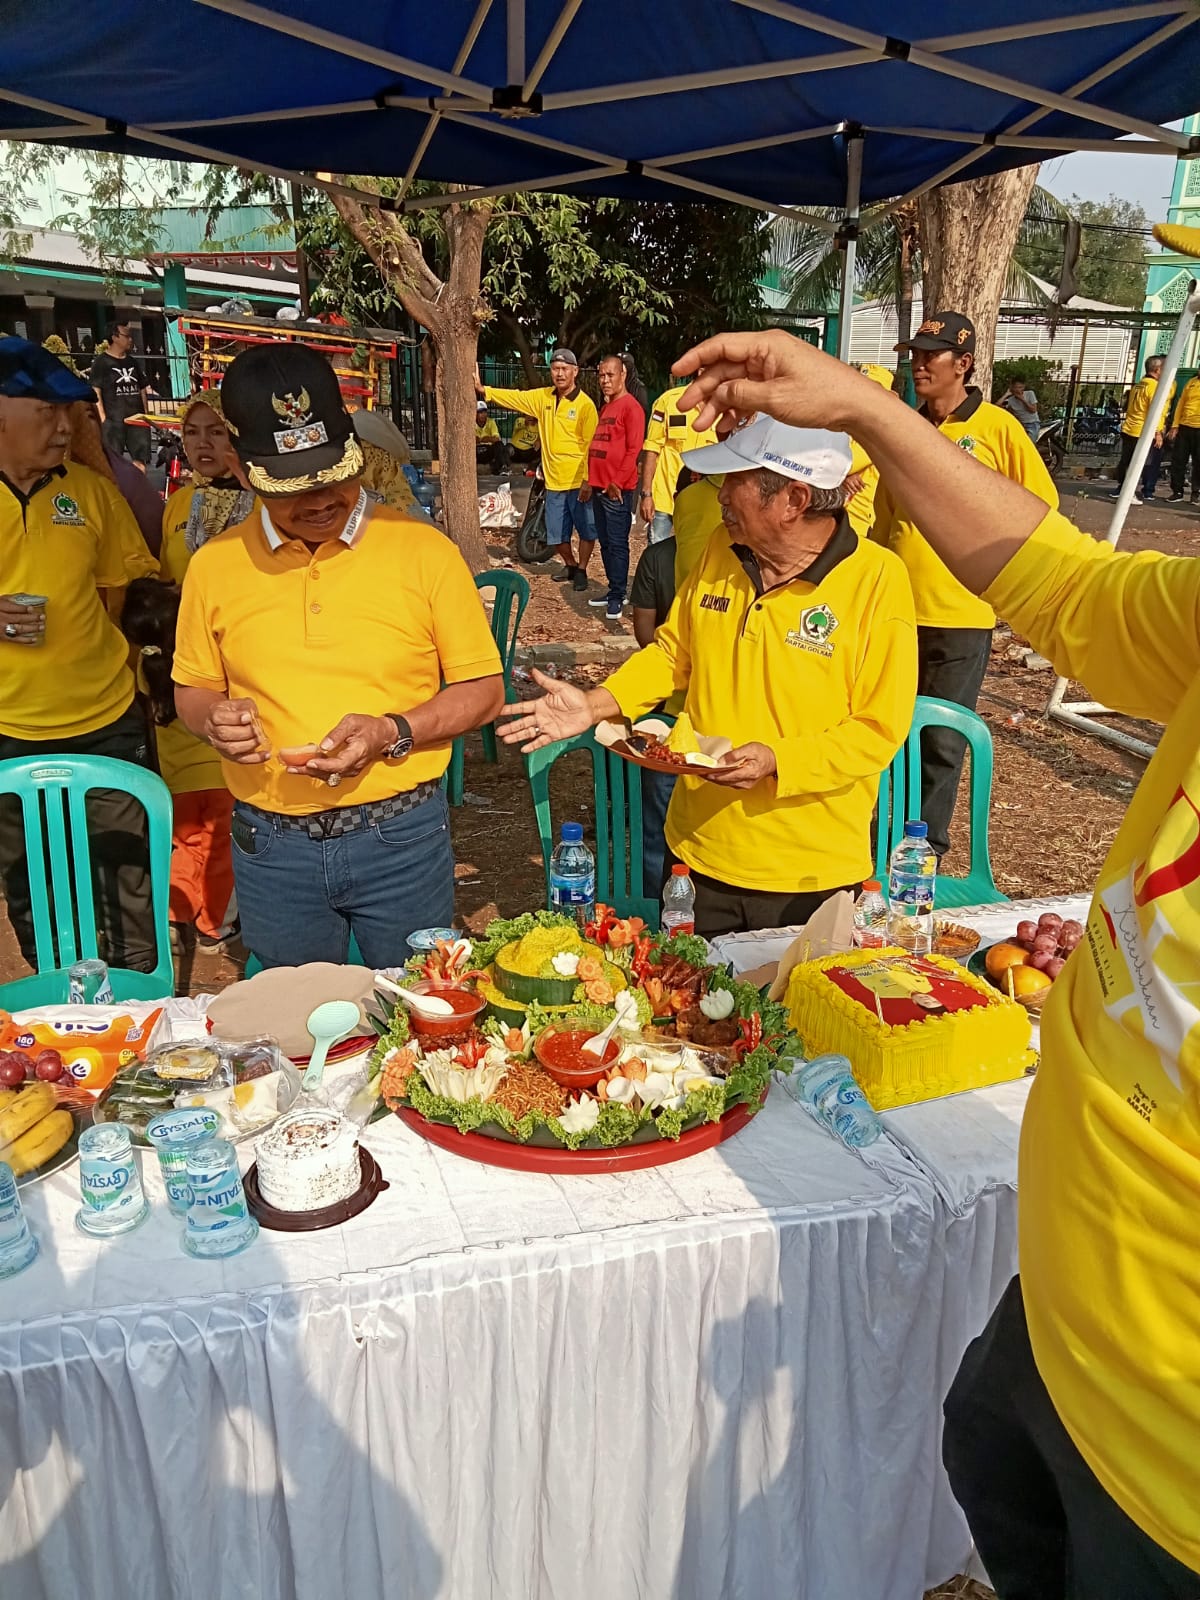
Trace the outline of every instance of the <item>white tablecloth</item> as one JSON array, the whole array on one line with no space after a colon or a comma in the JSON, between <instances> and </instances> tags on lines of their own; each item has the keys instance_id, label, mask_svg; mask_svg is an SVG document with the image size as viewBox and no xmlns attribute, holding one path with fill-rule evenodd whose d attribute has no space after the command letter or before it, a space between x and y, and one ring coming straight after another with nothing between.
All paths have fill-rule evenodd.
<instances>
[{"instance_id":1,"label":"white tablecloth","mask_svg":"<svg viewBox=\"0 0 1200 1600\"><path fill-rule=\"evenodd\" d=\"M142 1162L155 1213L136 1233L100 1245L74 1232L75 1168L23 1191L43 1258L0 1288L0 1597L45 1600L105 1592L117 1583L138 1600L325 1600L342 1594L405 1600L843 1600L908 1600L965 1565L970 1542L939 1465L940 1402L966 1342L978 1331L1015 1267L1015 1151L1023 1084L889 1114L888 1135L861 1158L830 1139L777 1087L750 1127L718 1149L674 1165L623 1176L554 1178L482 1167L438 1150L391 1118L367 1133L391 1188L344 1228L309 1236L267 1233L232 1261L199 1264L181 1252L153 1159Z\"/></svg>"}]
</instances>

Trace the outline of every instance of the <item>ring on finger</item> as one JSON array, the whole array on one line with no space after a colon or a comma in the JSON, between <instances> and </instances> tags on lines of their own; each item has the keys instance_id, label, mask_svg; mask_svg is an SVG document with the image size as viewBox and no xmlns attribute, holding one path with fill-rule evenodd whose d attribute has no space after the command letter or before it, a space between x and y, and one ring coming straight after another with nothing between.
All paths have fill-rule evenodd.
<instances>
[{"instance_id":1,"label":"ring on finger","mask_svg":"<svg viewBox=\"0 0 1200 1600\"><path fill-rule=\"evenodd\" d=\"M18 632L17 626L12 623L7 623L4 628L5 636L11 639L16 637Z\"/></svg>"}]
</instances>

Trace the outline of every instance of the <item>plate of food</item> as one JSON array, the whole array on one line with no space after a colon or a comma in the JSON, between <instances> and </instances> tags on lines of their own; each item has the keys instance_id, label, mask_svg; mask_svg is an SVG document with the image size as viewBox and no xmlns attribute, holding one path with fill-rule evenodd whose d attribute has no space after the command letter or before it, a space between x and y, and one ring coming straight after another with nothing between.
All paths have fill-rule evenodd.
<instances>
[{"instance_id":1,"label":"plate of food","mask_svg":"<svg viewBox=\"0 0 1200 1600\"><path fill-rule=\"evenodd\" d=\"M147 1147L146 1129L152 1118L160 1112L174 1108L207 1107L220 1116L220 1134L234 1143L263 1131L294 1104L300 1092L300 1076L274 1040L261 1038L234 1042L214 1039L173 1044L161 1048L119 1072L97 1102L94 1114L96 1122L121 1122L129 1128L134 1143Z\"/></svg>"},{"instance_id":2,"label":"plate of food","mask_svg":"<svg viewBox=\"0 0 1200 1600\"><path fill-rule=\"evenodd\" d=\"M19 1188L40 1180L70 1163L78 1155L78 1136L92 1120L90 1095L86 1104L77 1104L71 1092L44 1078L35 1077L21 1085L0 1087L0 1159L10 1165Z\"/></svg>"},{"instance_id":3,"label":"plate of food","mask_svg":"<svg viewBox=\"0 0 1200 1600\"><path fill-rule=\"evenodd\" d=\"M968 969L978 976L986 977L995 987L1033 1012L1040 1012L1067 960L1083 939L1085 931L1080 921L1063 918L1055 912L1045 912L1034 922L1031 918L1018 923L1012 936L976 952L968 963Z\"/></svg>"},{"instance_id":4,"label":"plate of food","mask_svg":"<svg viewBox=\"0 0 1200 1600\"><path fill-rule=\"evenodd\" d=\"M412 1018L402 1004L386 1019L370 1065L382 1101L422 1136L465 1157L519 1169L560 1172L609 1171L673 1161L737 1133L761 1106L774 1066L790 1052L786 1009L709 959L704 939L651 934L638 918L620 918L602 904L583 928L567 917L544 911L493 922L445 972L446 992L472 990L486 1005L468 1028L445 1041L413 1031ZM429 961L415 958L401 982L438 992ZM617 1029L598 1057L586 1046L614 1020Z\"/></svg>"},{"instance_id":5,"label":"plate of food","mask_svg":"<svg viewBox=\"0 0 1200 1600\"><path fill-rule=\"evenodd\" d=\"M602 721L594 731L597 742L635 764L653 771L676 776L686 772L696 776L718 766L733 748L732 741L723 737L710 737L698 734L686 712L680 712L673 725L660 718L650 717L631 724L626 721Z\"/></svg>"}]
</instances>

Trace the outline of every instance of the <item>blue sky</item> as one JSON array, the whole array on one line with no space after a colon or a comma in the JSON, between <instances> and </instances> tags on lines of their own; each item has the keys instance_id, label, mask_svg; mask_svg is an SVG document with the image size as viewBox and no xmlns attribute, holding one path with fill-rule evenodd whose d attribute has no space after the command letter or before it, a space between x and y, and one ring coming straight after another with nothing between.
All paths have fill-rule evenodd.
<instances>
[{"instance_id":1,"label":"blue sky","mask_svg":"<svg viewBox=\"0 0 1200 1600\"><path fill-rule=\"evenodd\" d=\"M1150 221L1166 219L1175 163L1170 156L1110 156L1096 151L1065 156L1042 165L1039 183L1064 200L1074 193L1087 200L1102 201L1114 194L1142 205Z\"/></svg>"}]
</instances>

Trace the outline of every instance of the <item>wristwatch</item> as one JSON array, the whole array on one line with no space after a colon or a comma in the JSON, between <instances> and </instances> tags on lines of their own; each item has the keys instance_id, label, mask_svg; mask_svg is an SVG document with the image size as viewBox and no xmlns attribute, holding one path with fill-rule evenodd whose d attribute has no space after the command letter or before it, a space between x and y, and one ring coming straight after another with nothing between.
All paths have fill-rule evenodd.
<instances>
[{"instance_id":1,"label":"wristwatch","mask_svg":"<svg viewBox=\"0 0 1200 1600\"><path fill-rule=\"evenodd\" d=\"M396 726L398 737L395 743L384 752L385 758L398 761L407 757L411 752L415 743L409 723L403 715L396 713L386 713Z\"/></svg>"}]
</instances>

